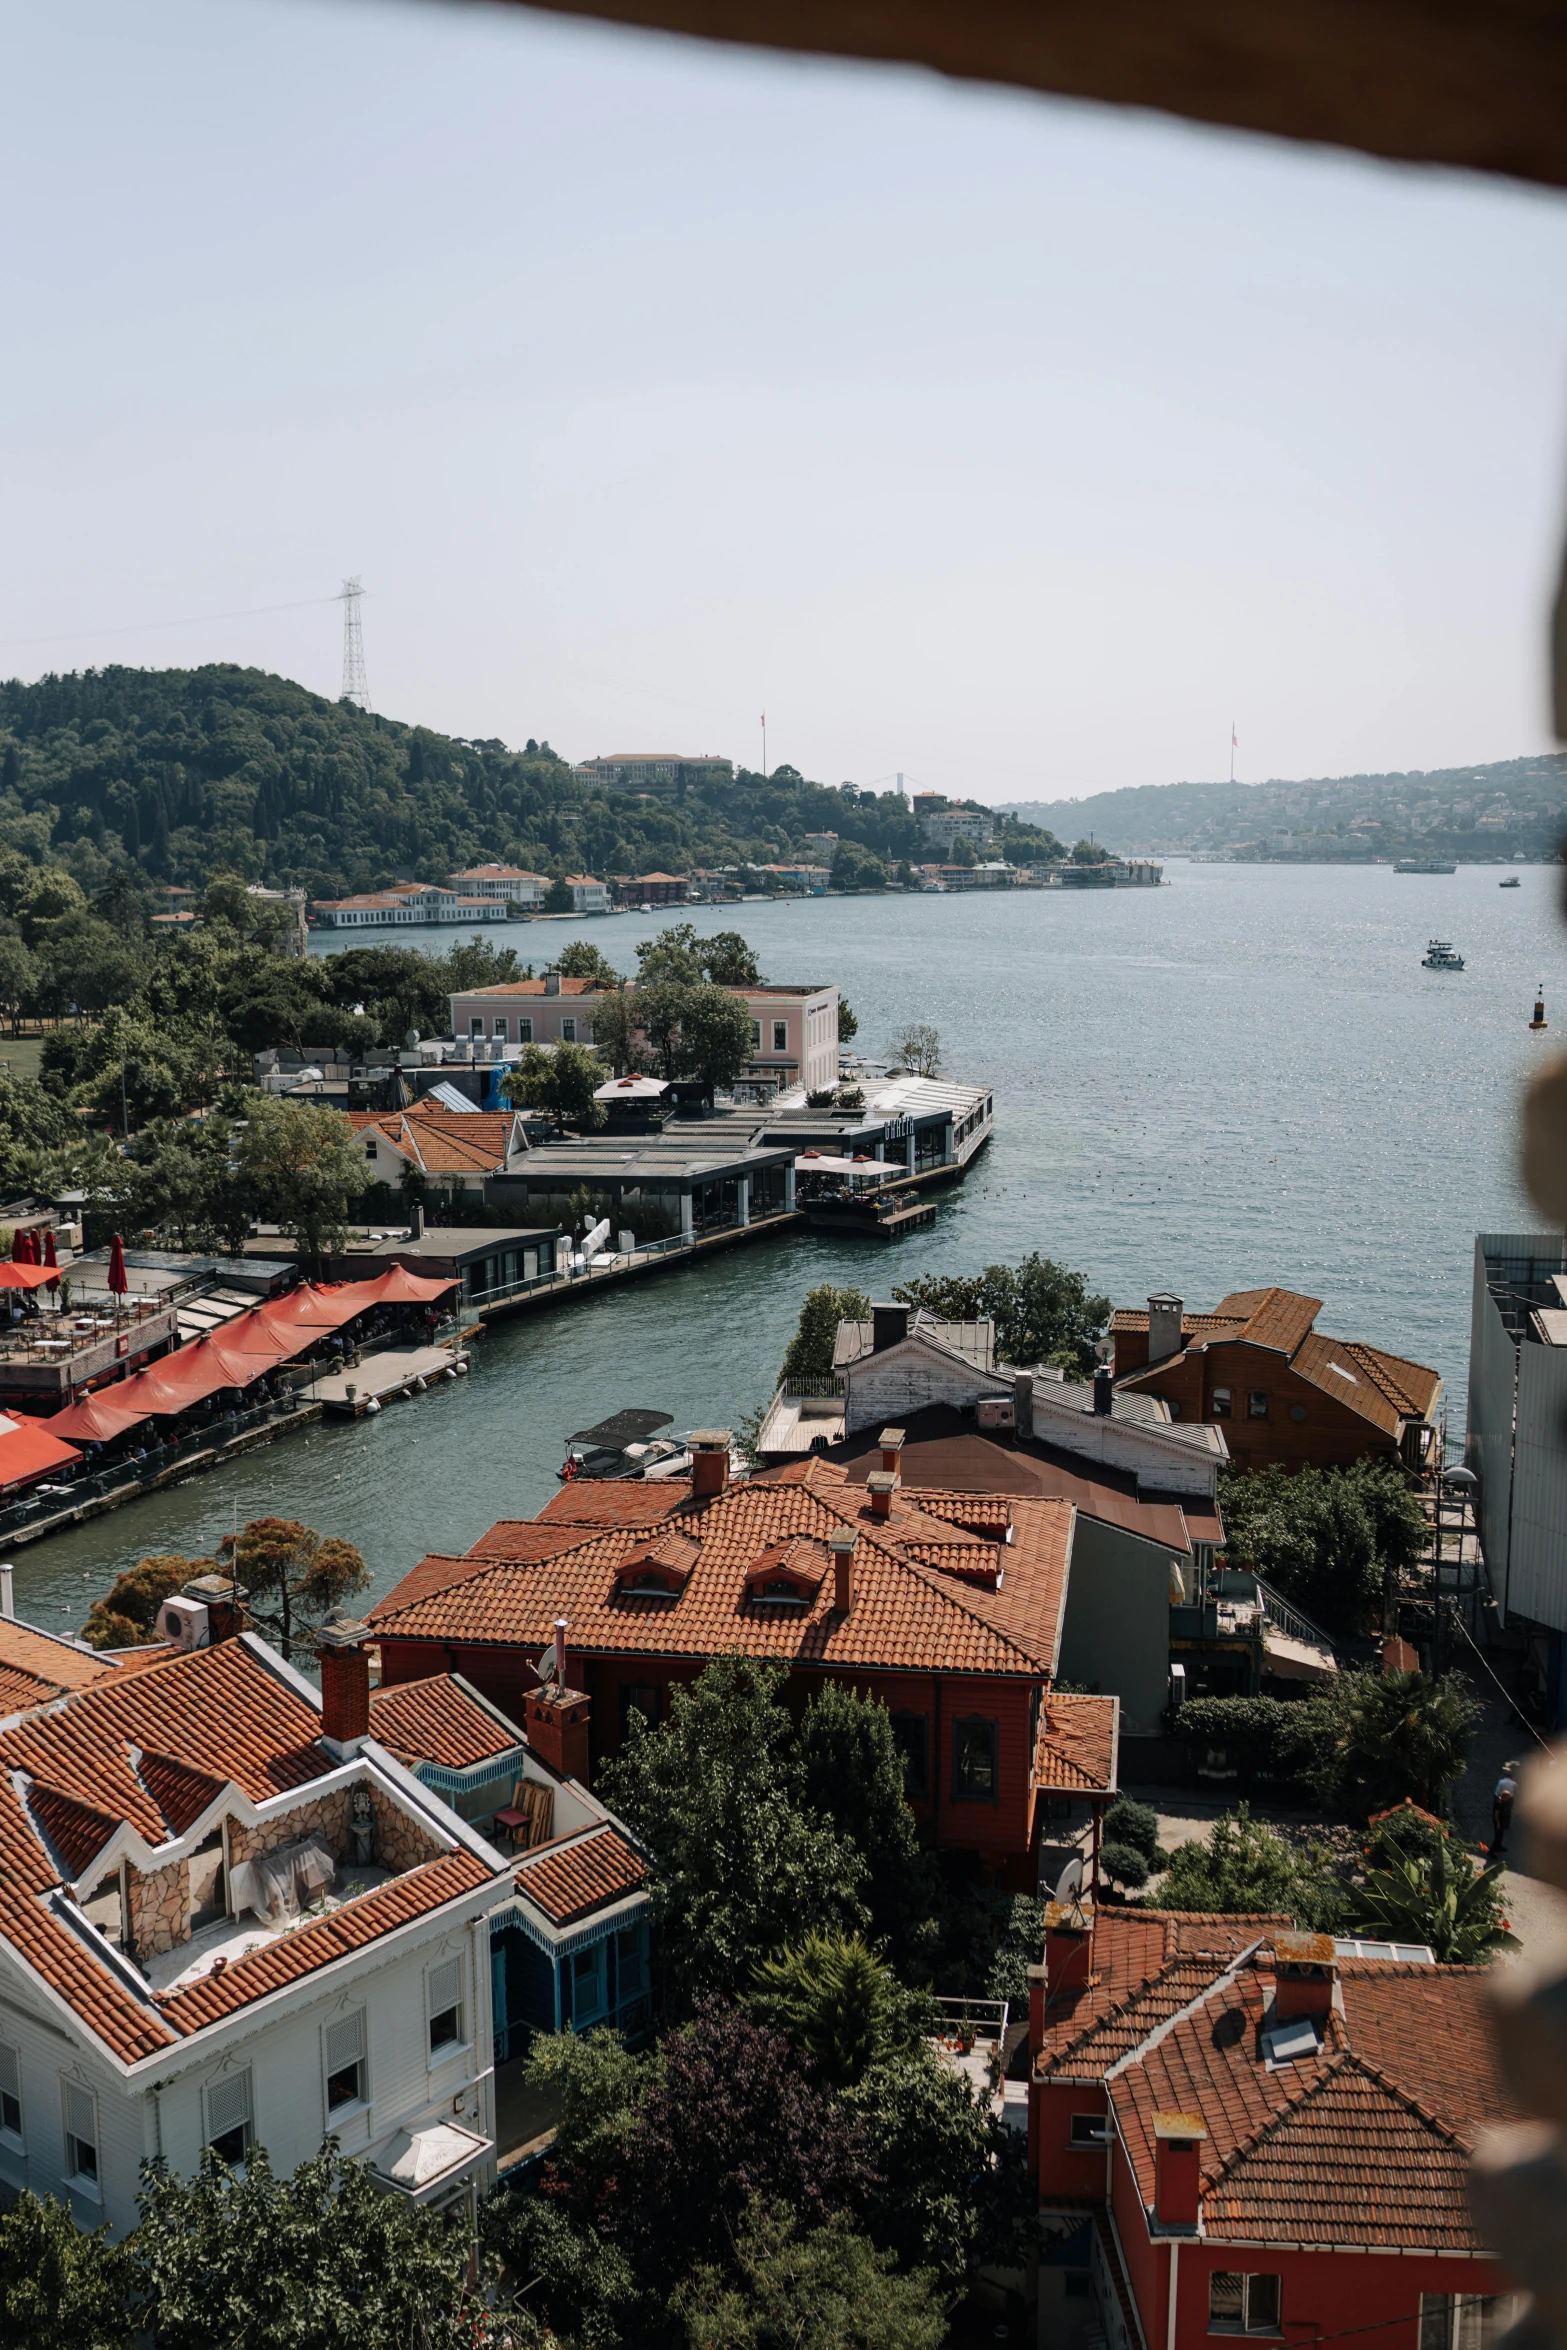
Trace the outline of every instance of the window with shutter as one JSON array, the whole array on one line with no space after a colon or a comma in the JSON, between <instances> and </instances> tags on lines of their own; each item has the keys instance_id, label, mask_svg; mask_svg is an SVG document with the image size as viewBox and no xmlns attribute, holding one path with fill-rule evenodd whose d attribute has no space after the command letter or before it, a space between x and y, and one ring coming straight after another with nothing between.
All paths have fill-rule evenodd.
<instances>
[{"instance_id":1,"label":"window with shutter","mask_svg":"<svg viewBox=\"0 0 1567 2350\"><path fill-rule=\"evenodd\" d=\"M462 1991L462 1963L460 1958L454 1958L430 1969L427 1979L428 2032L430 2053L458 2045L463 2040Z\"/></svg>"},{"instance_id":2,"label":"window with shutter","mask_svg":"<svg viewBox=\"0 0 1567 2350\"><path fill-rule=\"evenodd\" d=\"M64 2086L66 2145L66 2175L69 2180L96 2189L99 2177L98 2129L95 2099L90 2092L68 2081Z\"/></svg>"},{"instance_id":3,"label":"window with shutter","mask_svg":"<svg viewBox=\"0 0 1567 2350\"><path fill-rule=\"evenodd\" d=\"M0 2042L0 2130L20 2141L23 2136L19 2052L8 2044Z\"/></svg>"},{"instance_id":4,"label":"window with shutter","mask_svg":"<svg viewBox=\"0 0 1567 2350\"><path fill-rule=\"evenodd\" d=\"M249 2067L222 2075L209 2085L206 2092L208 2147L231 2168L243 2162L253 2137L252 2076Z\"/></svg>"},{"instance_id":5,"label":"window with shutter","mask_svg":"<svg viewBox=\"0 0 1567 2350\"><path fill-rule=\"evenodd\" d=\"M326 2102L329 2115L365 2100L367 2094L365 2052L365 2017L362 2009L329 2024L325 2033Z\"/></svg>"}]
</instances>

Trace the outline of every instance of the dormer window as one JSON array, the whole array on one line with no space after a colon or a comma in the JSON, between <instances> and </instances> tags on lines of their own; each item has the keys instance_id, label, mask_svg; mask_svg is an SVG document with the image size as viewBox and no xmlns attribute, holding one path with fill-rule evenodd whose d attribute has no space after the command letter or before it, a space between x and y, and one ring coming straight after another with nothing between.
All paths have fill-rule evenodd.
<instances>
[{"instance_id":1,"label":"dormer window","mask_svg":"<svg viewBox=\"0 0 1567 2350\"><path fill-rule=\"evenodd\" d=\"M827 1558L821 1543L799 1536L786 1543L772 1545L753 1562L745 1578L745 1597L756 1604L779 1604L806 1607L814 1601L826 1576Z\"/></svg>"},{"instance_id":2,"label":"dormer window","mask_svg":"<svg viewBox=\"0 0 1567 2350\"><path fill-rule=\"evenodd\" d=\"M677 1532L639 1543L617 1569L615 1589L618 1596L676 1599L684 1589L700 1547L688 1534Z\"/></svg>"}]
</instances>

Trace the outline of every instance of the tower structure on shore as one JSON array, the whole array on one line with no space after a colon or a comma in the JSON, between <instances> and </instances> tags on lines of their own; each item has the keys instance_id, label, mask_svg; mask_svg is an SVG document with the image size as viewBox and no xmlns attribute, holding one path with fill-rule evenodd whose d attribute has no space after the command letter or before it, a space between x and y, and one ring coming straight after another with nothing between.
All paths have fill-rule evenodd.
<instances>
[{"instance_id":1,"label":"tower structure on shore","mask_svg":"<svg viewBox=\"0 0 1567 2350\"><path fill-rule=\"evenodd\" d=\"M362 588L360 578L344 579L340 599L344 605L342 682L340 697L367 711L371 708L364 655L360 606Z\"/></svg>"}]
</instances>

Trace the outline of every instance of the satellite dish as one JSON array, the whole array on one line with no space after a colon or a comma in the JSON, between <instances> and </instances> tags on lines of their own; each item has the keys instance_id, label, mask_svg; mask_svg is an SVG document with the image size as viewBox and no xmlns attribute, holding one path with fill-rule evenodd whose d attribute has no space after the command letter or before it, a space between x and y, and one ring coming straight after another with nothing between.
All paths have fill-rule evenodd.
<instances>
[{"instance_id":1,"label":"satellite dish","mask_svg":"<svg viewBox=\"0 0 1567 2350\"><path fill-rule=\"evenodd\" d=\"M1096 1360L1102 1364L1113 1363L1115 1352L1114 1340L1107 1336L1103 1336L1095 1343L1094 1352Z\"/></svg>"},{"instance_id":2,"label":"satellite dish","mask_svg":"<svg viewBox=\"0 0 1567 2350\"><path fill-rule=\"evenodd\" d=\"M536 1669L541 1686L547 1686L554 1679L557 1667L556 1649L552 1641L540 1656Z\"/></svg>"},{"instance_id":3,"label":"satellite dish","mask_svg":"<svg viewBox=\"0 0 1567 2350\"><path fill-rule=\"evenodd\" d=\"M1084 1872L1082 1860L1074 1855L1064 1866L1055 1889L1055 1902L1063 1907L1076 1902L1083 1884Z\"/></svg>"}]
</instances>

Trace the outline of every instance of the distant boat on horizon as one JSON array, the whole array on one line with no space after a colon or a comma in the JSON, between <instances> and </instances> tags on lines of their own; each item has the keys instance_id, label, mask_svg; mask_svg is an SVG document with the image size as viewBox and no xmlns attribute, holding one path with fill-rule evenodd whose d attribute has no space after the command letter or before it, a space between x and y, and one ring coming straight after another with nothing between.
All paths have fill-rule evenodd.
<instances>
[{"instance_id":1,"label":"distant boat on horizon","mask_svg":"<svg viewBox=\"0 0 1567 2350\"><path fill-rule=\"evenodd\" d=\"M1504 879L1498 884L1501 889L1516 889L1521 886L1520 877L1515 875Z\"/></svg>"},{"instance_id":2,"label":"distant boat on horizon","mask_svg":"<svg viewBox=\"0 0 1567 2350\"><path fill-rule=\"evenodd\" d=\"M1433 938L1429 941L1426 954L1422 961L1422 968L1441 971L1462 971L1465 967L1463 958L1455 952L1451 942Z\"/></svg>"},{"instance_id":3,"label":"distant boat on horizon","mask_svg":"<svg viewBox=\"0 0 1567 2350\"><path fill-rule=\"evenodd\" d=\"M1456 863L1434 859L1403 859L1395 862L1394 871L1400 873L1429 874L1453 874L1456 870Z\"/></svg>"}]
</instances>

